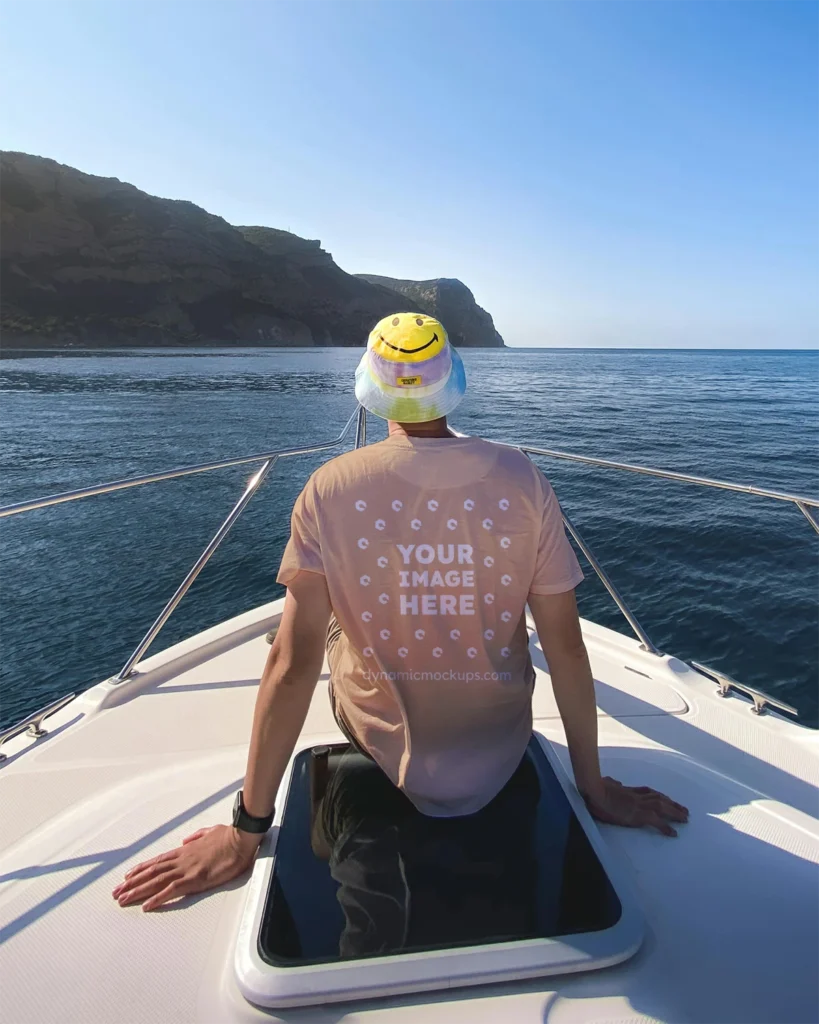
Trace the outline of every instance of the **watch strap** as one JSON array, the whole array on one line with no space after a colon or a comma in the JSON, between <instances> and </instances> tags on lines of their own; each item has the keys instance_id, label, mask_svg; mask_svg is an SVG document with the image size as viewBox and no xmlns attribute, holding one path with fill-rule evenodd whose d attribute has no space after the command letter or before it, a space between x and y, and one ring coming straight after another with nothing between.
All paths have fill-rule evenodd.
<instances>
[{"instance_id":1,"label":"watch strap","mask_svg":"<svg viewBox=\"0 0 819 1024\"><path fill-rule=\"evenodd\" d=\"M275 806L269 815L261 817L253 816L245 809L242 789L237 794L233 811L233 826L241 831L256 834L261 834L267 832L271 826L275 815Z\"/></svg>"}]
</instances>

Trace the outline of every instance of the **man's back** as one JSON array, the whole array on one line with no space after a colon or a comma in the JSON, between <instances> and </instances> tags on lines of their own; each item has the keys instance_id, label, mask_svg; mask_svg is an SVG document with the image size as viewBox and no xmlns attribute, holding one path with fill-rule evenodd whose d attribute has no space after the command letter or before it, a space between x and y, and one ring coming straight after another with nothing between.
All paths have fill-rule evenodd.
<instances>
[{"instance_id":1,"label":"man's back","mask_svg":"<svg viewBox=\"0 0 819 1024\"><path fill-rule=\"evenodd\" d=\"M421 313L399 313L383 319L374 327L356 372L356 397L364 409L391 422L388 440L331 461L311 477L294 508L291 534L277 579L289 589L280 623L258 690L244 788L237 793L232 827L218 826L195 833L179 848L135 867L113 893L121 906L140 901L146 910L229 881L247 870L275 814L274 803L320 676L326 629L332 696L339 725L424 814L443 817L472 814L509 789L531 733L531 670L523 615L527 595L549 668L577 785L592 813L610 824L653 827L667 835L677 834L669 822L687 821L687 809L648 787L628 787L600 775L594 685L572 590L583 577L564 532L559 507L549 484L519 452L475 439L451 437L445 420L466 392L465 370L440 321ZM408 893L400 852L390 863L364 858L382 874L363 880L377 898L384 871L397 873L383 893ZM346 825L334 838L336 867L343 861ZM343 791L359 800L360 786L354 778ZM353 877L362 882L360 858ZM477 818L465 824L480 831Z\"/></svg>"},{"instance_id":2,"label":"man's back","mask_svg":"<svg viewBox=\"0 0 819 1024\"><path fill-rule=\"evenodd\" d=\"M301 569L324 573L333 609L343 633L331 656L332 684L340 715L360 743L424 813L436 815L471 813L486 804L505 784L519 764L531 731L531 690L533 678L523 614L528 593L559 593L573 589L583 577L565 535L555 494L537 469L519 451L473 438L393 436L382 442L334 459L314 474L294 508L291 537L278 579L285 584Z\"/></svg>"}]
</instances>

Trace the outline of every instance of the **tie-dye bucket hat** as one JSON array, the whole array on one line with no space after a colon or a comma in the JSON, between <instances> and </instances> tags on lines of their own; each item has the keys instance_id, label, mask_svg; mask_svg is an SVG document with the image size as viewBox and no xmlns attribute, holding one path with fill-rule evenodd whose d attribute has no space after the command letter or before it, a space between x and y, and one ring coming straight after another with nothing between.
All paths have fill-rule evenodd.
<instances>
[{"instance_id":1,"label":"tie-dye bucket hat","mask_svg":"<svg viewBox=\"0 0 819 1024\"><path fill-rule=\"evenodd\" d=\"M357 367L355 391L357 399L364 408L382 418L405 423L426 422L447 415L459 404L466 390L466 379L462 359L450 344L445 330L438 320L420 313L401 313L387 316L377 324L369 336L367 348Z\"/></svg>"}]
</instances>

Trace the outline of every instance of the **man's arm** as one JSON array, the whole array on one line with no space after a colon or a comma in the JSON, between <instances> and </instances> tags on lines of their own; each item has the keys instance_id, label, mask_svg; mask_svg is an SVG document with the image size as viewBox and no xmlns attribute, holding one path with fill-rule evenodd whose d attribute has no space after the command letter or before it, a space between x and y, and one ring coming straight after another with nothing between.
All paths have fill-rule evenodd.
<instances>
[{"instance_id":1,"label":"man's arm","mask_svg":"<svg viewBox=\"0 0 819 1024\"><path fill-rule=\"evenodd\" d=\"M289 582L282 620L267 661L255 707L243 796L246 811L253 816L264 816L270 813L283 776L302 728L324 660L326 632L332 611L325 577L318 573L301 571Z\"/></svg>"},{"instance_id":2,"label":"man's arm","mask_svg":"<svg viewBox=\"0 0 819 1024\"><path fill-rule=\"evenodd\" d=\"M261 817L270 813L288 763L304 723L323 662L326 630L332 612L324 575L301 570L289 583L280 627L270 651L257 694L243 794L244 806L250 815ZM250 867L263 836L244 832L230 826L218 825L198 831L183 841L183 845L132 868L112 894L121 906L142 902L144 911L152 910L179 896L205 891L232 880Z\"/></svg>"},{"instance_id":3,"label":"man's arm","mask_svg":"<svg viewBox=\"0 0 819 1024\"><path fill-rule=\"evenodd\" d=\"M593 677L583 639L574 593L572 589L561 594L545 595L530 594L528 600L542 648L549 666L553 690L564 727L576 785L593 815L603 822L632 827L652 826L668 836L677 835L669 821L684 822L688 817L688 809L649 787L626 787L615 780L601 776L598 751L598 727Z\"/></svg>"}]
</instances>

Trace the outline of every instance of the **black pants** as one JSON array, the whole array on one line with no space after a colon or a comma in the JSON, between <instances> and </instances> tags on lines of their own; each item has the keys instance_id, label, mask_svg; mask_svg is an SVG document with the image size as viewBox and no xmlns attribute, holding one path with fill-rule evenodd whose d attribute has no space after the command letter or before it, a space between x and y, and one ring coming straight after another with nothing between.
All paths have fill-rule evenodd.
<instances>
[{"instance_id":1,"label":"black pants","mask_svg":"<svg viewBox=\"0 0 819 1024\"><path fill-rule=\"evenodd\" d=\"M339 886L337 897L346 918L338 952L345 957L521 938L536 934L536 894L535 815L540 790L535 769L526 756L503 790L481 812L456 818L433 818L422 815L372 760L351 749L341 760L329 784L321 808L318 825L330 854L330 872Z\"/></svg>"},{"instance_id":2,"label":"black pants","mask_svg":"<svg viewBox=\"0 0 819 1024\"><path fill-rule=\"evenodd\" d=\"M325 645L330 669L330 678L329 695L333 714L339 728L347 740L356 751L368 760L372 760L371 756L358 741L353 731L344 718L338 707L333 685L334 649L343 632L334 614L333 613L328 626Z\"/></svg>"},{"instance_id":3,"label":"black pants","mask_svg":"<svg viewBox=\"0 0 819 1024\"><path fill-rule=\"evenodd\" d=\"M328 626L326 646L331 672L330 697L336 722L351 746L334 772L322 801L317 824L321 843L330 850L330 870L339 885L338 897L347 921L340 942L340 956L355 956L444 945L484 943L534 934L537 874L534 845L535 816L539 794L538 774L526 756L506 786L485 808L475 814L453 818L432 818L421 814L364 750L340 711L332 688L333 652L343 631L334 615Z\"/></svg>"}]
</instances>

